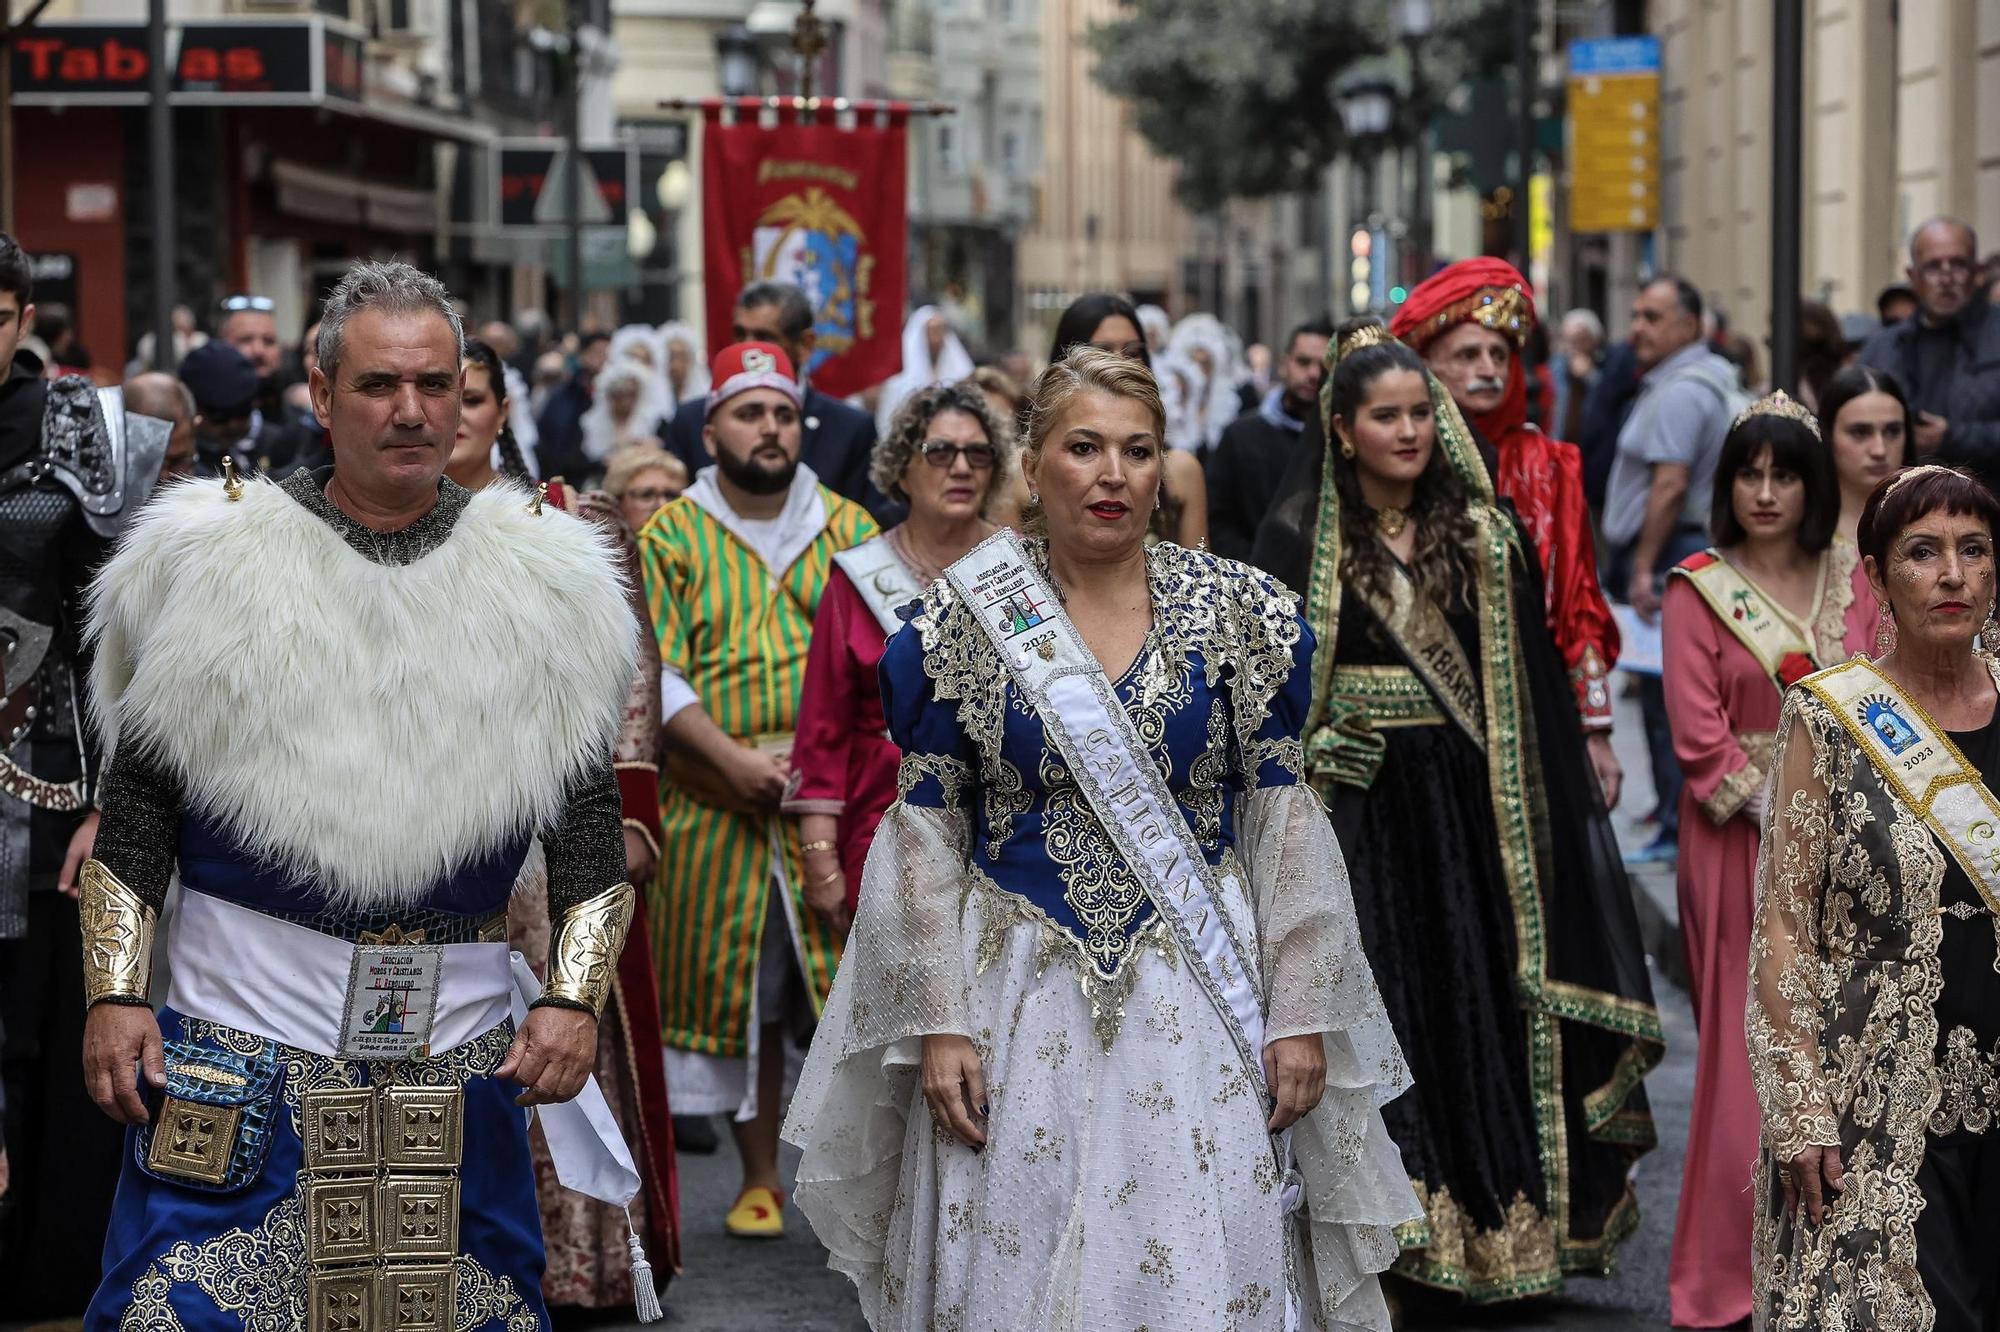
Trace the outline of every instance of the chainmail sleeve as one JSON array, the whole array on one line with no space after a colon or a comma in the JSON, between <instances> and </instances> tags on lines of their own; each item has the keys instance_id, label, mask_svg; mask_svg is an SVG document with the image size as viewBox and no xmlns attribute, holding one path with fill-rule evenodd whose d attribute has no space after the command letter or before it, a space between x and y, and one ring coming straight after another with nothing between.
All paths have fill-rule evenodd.
<instances>
[{"instance_id":1,"label":"chainmail sleeve","mask_svg":"<svg viewBox=\"0 0 2000 1332\"><path fill-rule=\"evenodd\" d=\"M129 745L118 750L104 769L98 792L101 821L92 855L157 914L162 908L175 865L184 789L179 777L141 745Z\"/></svg>"},{"instance_id":2,"label":"chainmail sleeve","mask_svg":"<svg viewBox=\"0 0 2000 1332\"><path fill-rule=\"evenodd\" d=\"M111 758L98 792L102 816L92 855L78 872L77 885L86 1006L104 1002L144 1007L149 1001L153 937L174 869L183 796L180 780L141 745L127 744Z\"/></svg>"},{"instance_id":3,"label":"chainmail sleeve","mask_svg":"<svg viewBox=\"0 0 2000 1332\"><path fill-rule=\"evenodd\" d=\"M1830 996L1821 935L1821 910L1828 879L1833 810L1827 779L1832 757L1828 732L1838 724L1809 696L1797 689L1789 692L1777 732L1779 738L1772 760L1774 783L1765 816L1757 872L1746 1027L1752 1079L1761 1106L1763 1141L1777 1161L1788 1162L1809 1146L1840 1146L1839 1126L1822 1068L1821 1034Z\"/></svg>"}]
</instances>

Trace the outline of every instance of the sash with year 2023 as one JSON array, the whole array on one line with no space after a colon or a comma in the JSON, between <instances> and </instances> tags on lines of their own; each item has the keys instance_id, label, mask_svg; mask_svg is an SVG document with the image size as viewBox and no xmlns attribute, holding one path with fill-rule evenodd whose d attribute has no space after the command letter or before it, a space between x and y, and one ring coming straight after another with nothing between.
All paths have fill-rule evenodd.
<instances>
[{"instance_id":1,"label":"sash with year 2023","mask_svg":"<svg viewBox=\"0 0 2000 1332\"><path fill-rule=\"evenodd\" d=\"M1781 693L1817 665L1816 646L1796 622L1728 561L1711 551L1692 557L1672 571L1690 583L1722 625L1750 652Z\"/></svg>"},{"instance_id":2,"label":"sash with year 2023","mask_svg":"<svg viewBox=\"0 0 2000 1332\"><path fill-rule=\"evenodd\" d=\"M923 590L916 578L897 555L885 533L835 554L833 558L860 595L886 634L892 636L902 627L896 612L899 608L922 597Z\"/></svg>"},{"instance_id":3,"label":"sash with year 2023","mask_svg":"<svg viewBox=\"0 0 2000 1332\"><path fill-rule=\"evenodd\" d=\"M949 568L945 579L997 649L1014 684L1044 724L1050 741L1063 757L1104 830L1137 874L1156 911L1167 921L1195 978L1211 1000L1253 1084L1268 1095L1262 1064L1265 1026L1254 953L1244 948L1220 900L1214 873L1103 671L1013 532L1003 528ZM1273 1157L1284 1179L1284 1207L1297 1207L1302 1191L1293 1171L1288 1131L1272 1138ZM1297 1327L1296 1291L1287 1290L1287 1327Z\"/></svg>"},{"instance_id":4,"label":"sash with year 2023","mask_svg":"<svg viewBox=\"0 0 2000 1332\"><path fill-rule=\"evenodd\" d=\"M1952 852L1992 912L2000 917L2000 800L1986 787L1977 770L1915 701L1867 659L1859 658L1814 676L1803 685L1830 709L1866 754L1893 794L1915 811Z\"/></svg>"}]
</instances>

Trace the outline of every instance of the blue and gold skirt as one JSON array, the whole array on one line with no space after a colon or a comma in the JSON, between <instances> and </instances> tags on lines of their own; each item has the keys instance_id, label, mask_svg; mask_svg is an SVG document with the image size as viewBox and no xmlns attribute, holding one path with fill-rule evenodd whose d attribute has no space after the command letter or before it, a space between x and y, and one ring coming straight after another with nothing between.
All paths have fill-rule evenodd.
<instances>
[{"instance_id":1,"label":"blue and gold skirt","mask_svg":"<svg viewBox=\"0 0 2000 1332\"><path fill-rule=\"evenodd\" d=\"M104 1280L85 1318L87 1332L409 1332L450 1328L464 1332L535 1332L548 1326L540 1292L544 1255L524 1115L512 1102L519 1087L493 1077L514 1037L509 1021L439 1056L392 1063L362 1063L313 1054L169 1009L160 1012L170 1078L148 1125L132 1129L105 1245Z\"/></svg>"}]
</instances>

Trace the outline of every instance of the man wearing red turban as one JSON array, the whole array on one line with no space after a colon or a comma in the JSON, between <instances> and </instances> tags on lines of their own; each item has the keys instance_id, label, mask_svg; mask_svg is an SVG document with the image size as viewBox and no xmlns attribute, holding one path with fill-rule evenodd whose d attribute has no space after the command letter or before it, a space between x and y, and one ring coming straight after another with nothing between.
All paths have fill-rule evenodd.
<instances>
[{"instance_id":1,"label":"man wearing red turban","mask_svg":"<svg viewBox=\"0 0 2000 1332\"><path fill-rule=\"evenodd\" d=\"M1618 657L1619 636L1598 580L1579 449L1545 435L1527 419L1528 391L1521 350L1535 322L1534 304L1526 282L1513 266L1492 257L1455 262L1415 288L1391 321L1391 331L1425 358L1430 369L1449 390L1463 414L1497 454L1495 488L1514 505L1542 560L1548 625L1570 671L1592 761L1608 804L1615 804L1623 777L1610 743L1612 715L1607 673Z\"/></svg>"}]
</instances>

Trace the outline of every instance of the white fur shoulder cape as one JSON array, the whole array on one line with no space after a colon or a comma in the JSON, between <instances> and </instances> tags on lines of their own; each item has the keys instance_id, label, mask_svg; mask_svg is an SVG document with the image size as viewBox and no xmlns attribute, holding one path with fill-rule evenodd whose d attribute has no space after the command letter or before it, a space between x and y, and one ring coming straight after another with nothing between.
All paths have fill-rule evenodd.
<instances>
[{"instance_id":1,"label":"white fur shoulder cape","mask_svg":"<svg viewBox=\"0 0 2000 1332\"><path fill-rule=\"evenodd\" d=\"M499 483L473 496L442 544L406 566L373 563L273 482L255 480L232 502L214 481L168 486L143 507L89 590L88 634L97 646L90 705L108 745L143 745L183 780L187 805L216 817L257 854L317 883L334 906L406 905L440 877L553 819L574 777L609 758L636 664L636 626L614 548L595 527L550 507L533 514L526 491Z\"/></svg>"}]
</instances>

